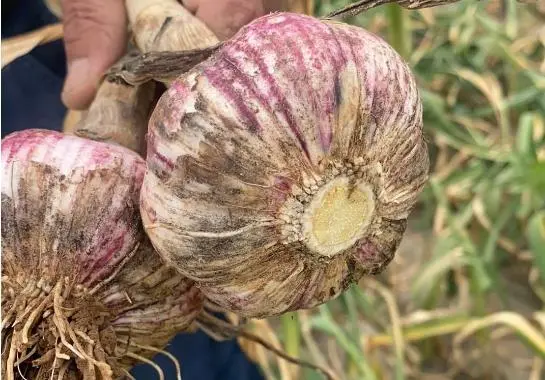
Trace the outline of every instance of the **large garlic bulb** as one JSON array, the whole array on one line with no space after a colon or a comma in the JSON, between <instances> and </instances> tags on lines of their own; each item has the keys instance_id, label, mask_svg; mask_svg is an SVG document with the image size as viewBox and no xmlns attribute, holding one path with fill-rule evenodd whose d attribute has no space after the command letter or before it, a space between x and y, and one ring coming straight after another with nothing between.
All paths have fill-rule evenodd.
<instances>
[{"instance_id":1,"label":"large garlic bulb","mask_svg":"<svg viewBox=\"0 0 545 380\"><path fill-rule=\"evenodd\" d=\"M276 13L255 20L222 46L215 55L179 78L161 98L149 122L147 169L141 195L141 208L145 229L157 251L182 273L197 281L206 296L221 306L247 317L264 317L320 304L335 297L364 274L379 273L393 257L406 227L407 217L427 179L429 160L422 130L422 108L415 80L409 68L395 51L380 38L358 27L289 13Z\"/></svg>"},{"instance_id":2,"label":"large garlic bulb","mask_svg":"<svg viewBox=\"0 0 545 380\"><path fill-rule=\"evenodd\" d=\"M145 170L145 162L136 154L125 148L64 135L52 131L29 130L8 135L2 142L1 151L2 169L1 205L2 219L2 372L6 379L14 379L19 373L28 379L64 378L69 379L110 379L122 376L135 362L154 356L175 334L189 327L201 310L203 297L192 281L165 266L144 234L139 214L139 193Z\"/></svg>"}]
</instances>

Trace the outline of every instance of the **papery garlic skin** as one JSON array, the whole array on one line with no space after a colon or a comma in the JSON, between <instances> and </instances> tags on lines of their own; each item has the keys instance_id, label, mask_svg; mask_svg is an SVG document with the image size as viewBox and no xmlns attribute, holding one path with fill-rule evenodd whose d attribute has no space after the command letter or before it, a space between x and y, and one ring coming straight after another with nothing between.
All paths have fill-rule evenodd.
<instances>
[{"instance_id":1,"label":"papery garlic skin","mask_svg":"<svg viewBox=\"0 0 545 380\"><path fill-rule=\"evenodd\" d=\"M358 27L289 13L277 13L260 18L243 28L212 57L178 79L162 97L152 115L149 126L147 159L148 167L141 192L141 211L145 229L157 251L183 274L197 281L204 294L216 303L245 317L265 317L291 310L313 307L335 297L364 274L380 272L393 257L406 227L406 220L427 180L429 160L422 130L422 107L415 80L408 66L394 50L380 38Z\"/></svg>"},{"instance_id":2,"label":"papery garlic skin","mask_svg":"<svg viewBox=\"0 0 545 380\"><path fill-rule=\"evenodd\" d=\"M54 274L60 276L77 274L77 283L90 287L109 276L122 260L128 257L141 238L138 205L139 191L145 171L145 163L136 154L118 146L94 143L88 140L46 131L27 130L7 136L2 142L2 202L3 259L14 273L27 271L29 267L39 271L43 274ZM48 255L47 260L43 260L39 253Z\"/></svg>"},{"instance_id":3,"label":"papery garlic skin","mask_svg":"<svg viewBox=\"0 0 545 380\"><path fill-rule=\"evenodd\" d=\"M179 332L189 328L202 309L202 295L191 280L166 267L151 245L143 230L139 213L139 193L146 167L144 160L135 153L122 147L43 130L27 130L11 134L3 139L1 148L2 178L2 336L6 353L2 359L3 373L13 379L15 359L35 350L33 354L19 365L33 378L64 374L66 378L101 375L105 379L120 376L142 357L152 357L157 353L149 348L161 349ZM55 344L66 359L57 358L57 368L53 369Z\"/></svg>"}]
</instances>

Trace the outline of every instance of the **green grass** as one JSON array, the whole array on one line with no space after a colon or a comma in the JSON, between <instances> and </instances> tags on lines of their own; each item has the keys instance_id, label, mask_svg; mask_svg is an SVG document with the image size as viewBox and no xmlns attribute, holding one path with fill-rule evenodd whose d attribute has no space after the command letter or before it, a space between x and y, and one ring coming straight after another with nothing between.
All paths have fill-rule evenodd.
<instances>
[{"instance_id":1,"label":"green grass","mask_svg":"<svg viewBox=\"0 0 545 380\"><path fill-rule=\"evenodd\" d=\"M371 30L387 39L409 62L417 77L424 106L424 127L431 146L432 170L430 180L412 217L407 237L396 258L384 274L363 280L338 299L316 309L286 316L282 322L270 319L285 349L295 355L325 365L343 379L423 379L426 374L440 374L445 380L459 376L470 379L523 378L539 379L545 377L545 334L545 144L545 15L537 13L535 7L513 0L486 2L465 0L457 4L419 11L408 11L395 6L380 7L346 21ZM349 0L315 1L315 15L323 15L346 4ZM294 369L290 378L318 379L322 378L312 370ZM278 359L269 356L279 378Z\"/></svg>"}]
</instances>

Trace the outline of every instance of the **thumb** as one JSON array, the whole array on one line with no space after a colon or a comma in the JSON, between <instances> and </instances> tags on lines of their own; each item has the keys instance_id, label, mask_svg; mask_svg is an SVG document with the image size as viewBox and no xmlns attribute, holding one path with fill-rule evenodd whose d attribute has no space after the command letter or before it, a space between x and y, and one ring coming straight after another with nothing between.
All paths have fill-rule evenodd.
<instances>
[{"instance_id":1,"label":"thumb","mask_svg":"<svg viewBox=\"0 0 545 380\"><path fill-rule=\"evenodd\" d=\"M105 71L121 57L126 47L127 35L127 19L124 0L61 0L63 14L64 34L64 42L68 66L68 71L62 94L62 101L69 109L84 109L88 107L95 95L99 81Z\"/></svg>"}]
</instances>

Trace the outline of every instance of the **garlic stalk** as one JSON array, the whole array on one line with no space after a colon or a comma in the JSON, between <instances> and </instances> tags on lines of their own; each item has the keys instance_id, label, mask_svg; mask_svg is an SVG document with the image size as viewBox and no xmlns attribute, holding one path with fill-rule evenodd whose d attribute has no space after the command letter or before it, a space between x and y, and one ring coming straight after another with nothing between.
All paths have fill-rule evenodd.
<instances>
[{"instance_id":1,"label":"garlic stalk","mask_svg":"<svg viewBox=\"0 0 545 380\"><path fill-rule=\"evenodd\" d=\"M73 132L76 136L118 144L145 155L145 139L148 119L157 97L157 92L162 90L154 81L143 83L128 83L117 78L106 77L100 85L95 98L88 110L83 113ZM153 52L178 51L205 48L217 42L216 38L201 21L194 17L180 4L174 0L151 1L147 0L126 0L126 7L128 12L133 42L141 52ZM113 66L122 66L134 53L130 52Z\"/></svg>"},{"instance_id":2,"label":"garlic stalk","mask_svg":"<svg viewBox=\"0 0 545 380\"><path fill-rule=\"evenodd\" d=\"M79 137L99 141L117 144L139 153L145 156L145 137L147 130L147 124L156 96L156 83L152 82L143 83L137 86L133 86L122 82L105 80L99 87L96 95L88 110L82 112L81 117L74 127L73 134Z\"/></svg>"},{"instance_id":3,"label":"garlic stalk","mask_svg":"<svg viewBox=\"0 0 545 380\"><path fill-rule=\"evenodd\" d=\"M179 77L161 97L149 123L147 160L148 168L141 192L141 212L146 231L156 249L167 262L198 283L200 288L211 301L244 317L266 317L294 310L313 307L334 298L363 275L378 273L392 260L405 230L408 216L426 182L429 165L428 153L422 130L422 107L413 73L399 55L382 39L360 28L337 22L288 13L276 13L258 19L243 28L206 60Z\"/></svg>"},{"instance_id":4,"label":"garlic stalk","mask_svg":"<svg viewBox=\"0 0 545 380\"><path fill-rule=\"evenodd\" d=\"M132 29L133 38L138 49L143 52L150 52L179 51L206 48L217 43L218 39L202 21L195 17L176 0L126 0L129 19Z\"/></svg>"},{"instance_id":5,"label":"garlic stalk","mask_svg":"<svg viewBox=\"0 0 545 380\"><path fill-rule=\"evenodd\" d=\"M455 3L461 0L356 0L358 1L351 2L345 6L334 11L327 15L327 18L351 16L355 16L363 12L384 4L397 4L402 7L409 9L418 9L434 7Z\"/></svg>"}]
</instances>

